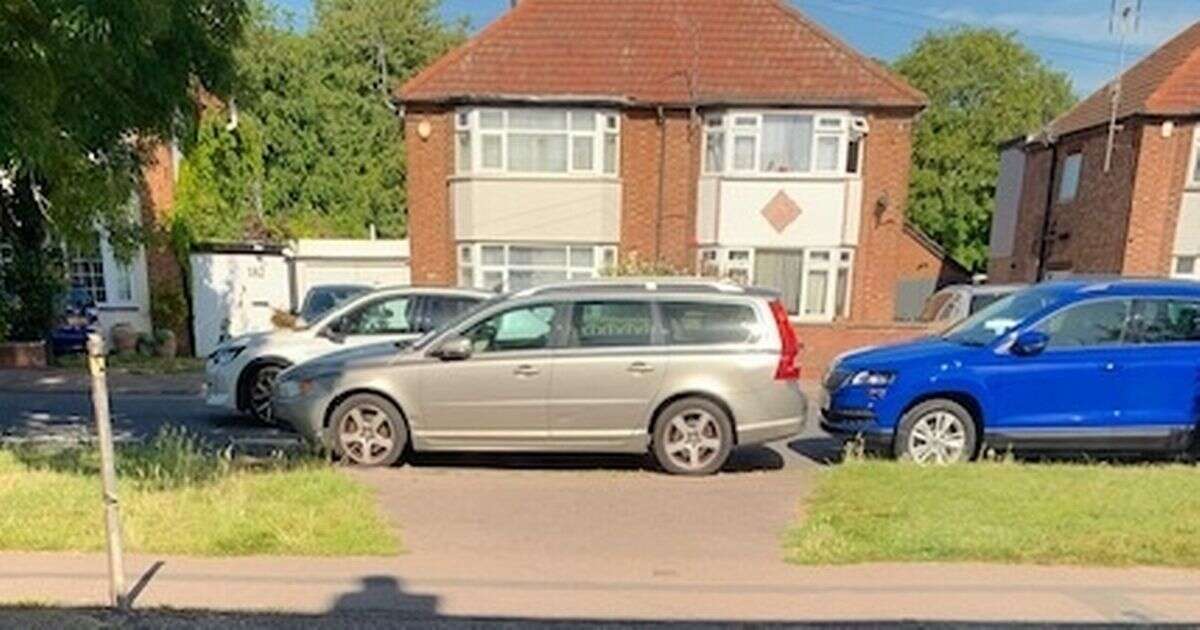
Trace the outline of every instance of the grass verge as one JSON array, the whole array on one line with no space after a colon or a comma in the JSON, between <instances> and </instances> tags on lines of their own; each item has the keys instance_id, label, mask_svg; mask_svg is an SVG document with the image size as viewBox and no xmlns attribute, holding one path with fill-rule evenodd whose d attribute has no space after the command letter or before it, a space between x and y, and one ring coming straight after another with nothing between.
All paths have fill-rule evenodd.
<instances>
[{"instance_id":1,"label":"grass verge","mask_svg":"<svg viewBox=\"0 0 1200 630\"><path fill-rule=\"evenodd\" d=\"M389 555L400 551L396 537L379 512L372 491L316 458L298 457L249 462L206 450L197 440L177 431L167 431L147 444L119 447L119 490L126 550L137 552L213 556L256 555ZM100 551L104 544L99 475L94 449L56 449L24 447L0 449L0 551Z\"/></svg>"},{"instance_id":2,"label":"grass verge","mask_svg":"<svg viewBox=\"0 0 1200 630\"><path fill-rule=\"evenodd\" d=\"M853 461L824 472L806 510L808 516L785 536L786 557L800 564L834 564L899 561L966 561L1117 566L1146 565L1200 567L1200 470L1190 465L1113 465L982 463L940 468L879 461Z\"/></svg>"}]
</instances>

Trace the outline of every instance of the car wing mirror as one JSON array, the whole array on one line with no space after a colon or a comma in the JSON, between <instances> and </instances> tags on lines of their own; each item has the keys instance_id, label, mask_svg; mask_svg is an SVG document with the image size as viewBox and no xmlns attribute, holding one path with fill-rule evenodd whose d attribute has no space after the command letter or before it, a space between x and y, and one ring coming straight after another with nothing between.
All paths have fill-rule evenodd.
<instances>
[{"instance_id":1,"label":"car wing mirror","mask_svg":"<svg viewBox=\"0 0 1200 630\"><path fill-rule=\"evenodd\" d=\"M319 335L336 343L343 343L345 336L343 332L344 320L337 319L331 322L320 331Z\"/></svg>"},{"instance_id":2,"label":"car wing mirror","mask_svg":"<svg viewBox=\"0 0 1200 630\"><path fill-rule=\"evenodd\" d=\"M465 337L456 335L445 340L432 352L432 356L444 361L460 361L470 358L473 352L473 345L471 340Z\"/></svg>"},{"instance_id":3,"label":"car wing mirror","mask_svg":"<svg viewBox=\"0 0 1200 630\"><path fill-rule=\"evenodd\" d=\"M1019 356L1035 356L1043 352L1046 348L1050 339L1044 332L1033 330L1028 330L1018 334L1011 347L1012 354Z\"/></svg>"}]
</instances>

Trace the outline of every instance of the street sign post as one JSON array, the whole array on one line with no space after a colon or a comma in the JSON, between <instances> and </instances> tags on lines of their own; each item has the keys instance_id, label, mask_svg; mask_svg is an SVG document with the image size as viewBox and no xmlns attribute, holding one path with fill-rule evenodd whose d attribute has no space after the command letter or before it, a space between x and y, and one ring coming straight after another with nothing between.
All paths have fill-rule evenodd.
<instances>
[{"instance_id":1,"label":"street sign post","mask_svg":"<svg viewBox=\"0 0 1200 630\"><path fill-rule=\"evenodd\" d=\"M89 371L91 375L91 393L93 413L95 419L100 452L103 502L108 556L110 605L123 610L126 606L125 580L115 462L115 457L106 376L105 350L103 339L97 334L93 333L88 336L87 347Z\"/></svg>"}]
</instances>

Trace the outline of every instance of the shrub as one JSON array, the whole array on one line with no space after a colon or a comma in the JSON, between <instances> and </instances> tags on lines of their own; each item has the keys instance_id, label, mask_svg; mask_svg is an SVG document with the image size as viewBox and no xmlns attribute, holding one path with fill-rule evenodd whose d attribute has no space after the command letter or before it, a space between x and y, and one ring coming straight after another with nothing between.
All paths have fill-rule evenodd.
<instances>
[{"instance_id":1,"label":"shrub","mask_svg":"<svg viewBox=\"0 0 1200 630\"><path fill-rule=\"evenodd\" d=\"M686 269L681 269L661 261L641 259L635 251L619 259L616 265L603 270L603 275L610 277L650 277L690 275Z\"/></svg>"},{"instance_id":2,"label":"shrub","mask_svg":"<svg viewBox=\"0 0 1200 630\"><path fill-rule=\"evenodd\" d=\"M151 317L153 328L157 330L183 331L186 327L188 310L186 301L181 288L170 282L155 282L151 289Z\"/></svg>"}]
</instances>

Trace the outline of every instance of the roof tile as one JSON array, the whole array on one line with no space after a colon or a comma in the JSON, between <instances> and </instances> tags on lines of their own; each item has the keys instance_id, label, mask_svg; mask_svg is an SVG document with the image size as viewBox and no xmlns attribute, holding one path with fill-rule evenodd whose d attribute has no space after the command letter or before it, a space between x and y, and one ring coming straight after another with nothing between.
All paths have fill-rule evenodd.
<instances>
[{"instance_id":1,"label":"roof tile","mask_svg":"<svg viewBox=\"0 0 1200 630\"><path fill-rule=\"evenodd\" d=\"M406 83L397 94L401 101L416 102L512 98L609 99L651 104L683 104L700 102L820 104L921 107L925 96L891 72L844 44L781 0L522 0L519 5Z\"/></svg>"}]
</instances>

